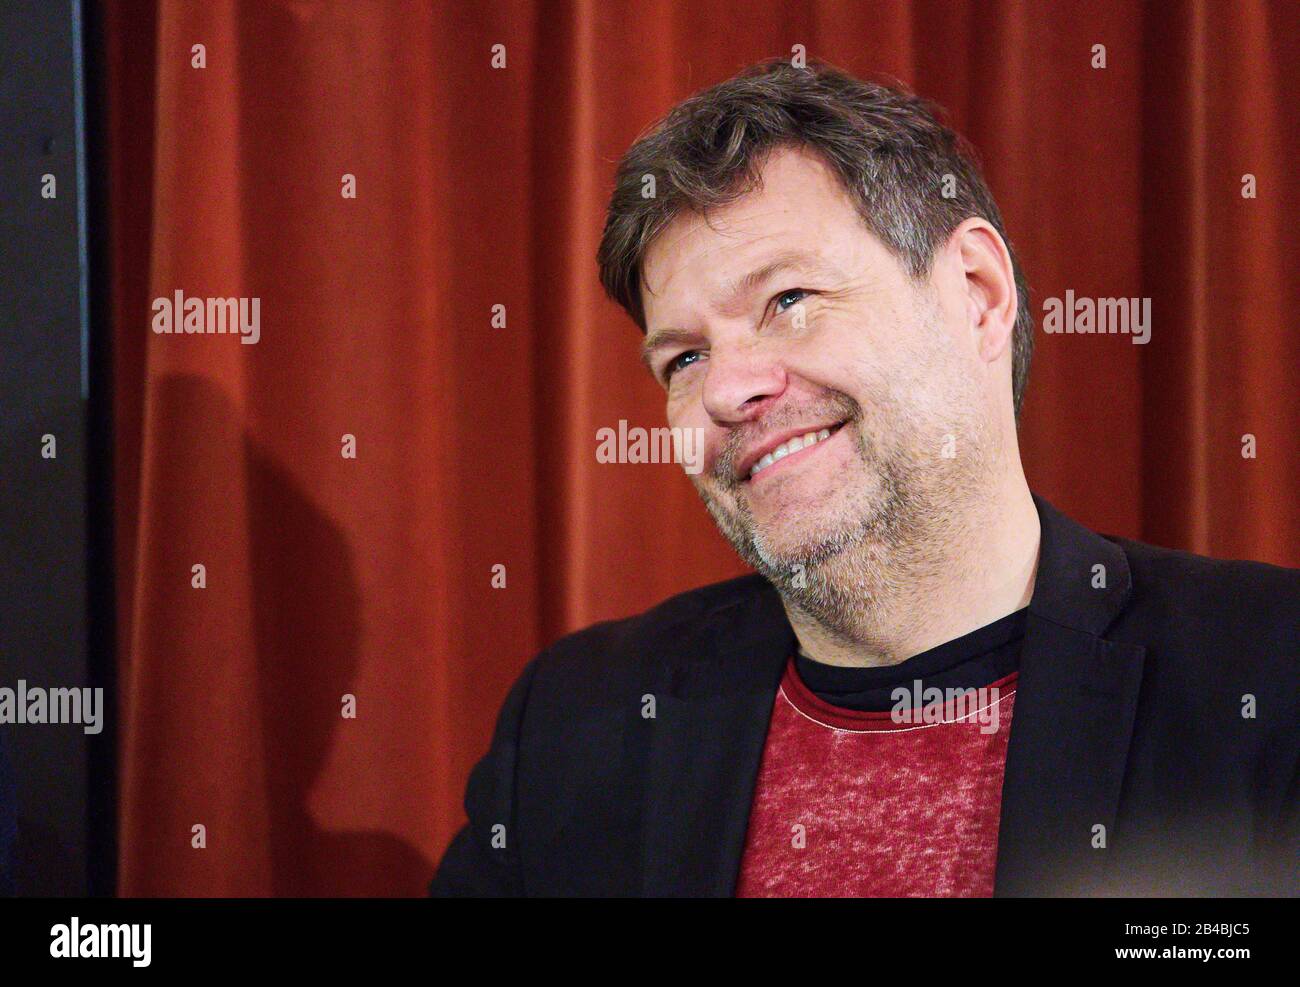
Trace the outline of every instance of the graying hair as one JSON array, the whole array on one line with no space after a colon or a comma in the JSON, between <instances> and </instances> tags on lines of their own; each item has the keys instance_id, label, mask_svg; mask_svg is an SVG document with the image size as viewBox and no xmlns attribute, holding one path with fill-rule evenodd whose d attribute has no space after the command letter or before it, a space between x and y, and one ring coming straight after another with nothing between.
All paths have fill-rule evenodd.
<instances>
[{"instance_id":1,"label":"graying hair","mask_svg":"<svg viewBox=\"0 0 1300 987\"><path fill-rule=\"evenodd\" d=\"M756 187L763 160L778 146L799 146L819 154L838 176L867 226L918 282L928 276L935 252L959 224L976 215L998 230L1011 255L1018 305L1012 345L1012 385L1014 412L1019 417L1033 350L1033 321L1027 286L998 209L981 176L974 151L960 136L939 121L937 108L900 87L862 81L821 62L798 69L783 59L759 64L680 103L632 145L620 163L597 256L602 286L645 333L646 327L641 293L643 256L653 240L683 209L699 213L734 201ZM655 196L642 196L646 175L655 175Z\"/></svg>"}]
</instances>

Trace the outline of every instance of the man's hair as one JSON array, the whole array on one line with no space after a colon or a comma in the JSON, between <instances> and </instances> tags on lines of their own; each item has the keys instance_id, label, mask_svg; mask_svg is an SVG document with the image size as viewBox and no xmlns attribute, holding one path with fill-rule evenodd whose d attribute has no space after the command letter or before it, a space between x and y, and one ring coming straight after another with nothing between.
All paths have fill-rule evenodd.
<instances>
[{"instance_id":1,"label":"man's hair","mask_svg":"<svg viewBox=\"0 0 1300 987\"><path fill-rule=\"evenodd\" d=\"M654 238L684 209L700 214L733 201L755 188L765 156L778 147L797 146L816 152L834 170L866 225L917 281L927 277L936 250L960 223L975 215L988 221L1001 235L1011 253L1018 305L1012 348L1014 413L1019 416L1033 348L1033 322L1027 287L997 207L980 174L974 151L961 137L940 122L932 105L903 89L859 80L823 62L799 69L782 59L757 65L682 102L633 144L620 163L597 258L604 290L646 332L641 292L643 256ZM646 176L654 176L654 196L643 196Z\"/></svg>"}]
</instances>

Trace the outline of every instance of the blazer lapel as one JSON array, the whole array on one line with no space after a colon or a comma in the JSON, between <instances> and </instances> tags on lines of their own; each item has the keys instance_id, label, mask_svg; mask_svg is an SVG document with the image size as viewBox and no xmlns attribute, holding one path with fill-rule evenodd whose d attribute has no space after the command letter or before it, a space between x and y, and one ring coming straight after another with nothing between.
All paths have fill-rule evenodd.
<instances>
[{"instance_id":1,"label":"blazer lapel","mask_svg":"<svg viewBox=\"0 0 1300 987\"><path fill-rule=\"evenodd\" d=\"M1082 894L1105 885L1114 826L1142 676L1144 647L1107 640L1103 634L1125 605L1131 589L1131 572L1121 547L1069 520L1036 496L1041 524L1039 567L1027 622L1004 778L995 883L996 896Z\"/></svg>"},{"instance_id":2,"label":"blazer lapel","mask_svg":"<svg viewBox=\"0 0 1300 987\"><path fill-rule=\"evenodd\" d=\"M704 639L696 638L666 665L658 693L647 775L643 849L643 893L650 896L724 897L733 895L747 830L752 799L772 707L783 670L796 642L775 590L765 581L753 596L712 613Z\"/></svg>"}]
</instances>

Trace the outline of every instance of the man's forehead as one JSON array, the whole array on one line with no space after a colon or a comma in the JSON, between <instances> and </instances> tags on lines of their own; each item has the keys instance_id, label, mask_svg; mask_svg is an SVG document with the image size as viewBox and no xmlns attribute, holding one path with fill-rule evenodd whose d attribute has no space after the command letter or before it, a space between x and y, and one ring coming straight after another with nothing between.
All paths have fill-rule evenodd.
<instances>
[{"instance_id":1,"label":"man's forehead","mask_svg":"<svg viewBox=\"0 0 1300 987\"><path fill-rule=\"evenodd\" d=\"M760 172L761 185L732 202L707 213L682 212L649 245L642 264L642 297L647 310L685 279L695 288L723 288L779 255L791 259L801 253L805 262L830 265L839 246L827 233L832 226L842 229L846 223L858 225L855 207L829 168L820 159L803 151L785 150L771 156Z\"/></svg>"},{"instance_id":2,"label":"man's forehead","mask_svg":"<svg viewBox=\"0 0 1300 987\"><path fill-rule=\"evenodd\" d=\"M662 296L686 275L705 284L720 284L742 273L769 254L802 252L811 256L815 251L800 227L757 230L743 226L710 229L699 223L674 238L669 227L661 241L657 240L647 253L644 266L643 287L647 295Z\"/></svg>"}]
</instances>

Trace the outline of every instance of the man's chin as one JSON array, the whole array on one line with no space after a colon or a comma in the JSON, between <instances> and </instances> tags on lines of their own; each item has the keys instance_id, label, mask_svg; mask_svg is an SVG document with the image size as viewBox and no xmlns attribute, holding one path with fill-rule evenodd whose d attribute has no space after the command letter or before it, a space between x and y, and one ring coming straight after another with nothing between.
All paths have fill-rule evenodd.
<instances>
[{"instance_id":1,"label":"man's chin","mask_svg":"<svg viewBox=\"0 0 1300 987\"><path fill-rule=\"evenodd\" d=\"M842 519L827 517L810 517L808 513L791 517L788 511L781 518L757 519L743 506L723 509L719 500L705 497L705 502L721 532L745 561L775 581L781 573L796 573L826 561L842 552L850 540L848 532L854 526L845 524Z\"/></svg>"},{"instance_id":2,"label":"man's chin","mask_svg":"<svg viewBox=\"0 0 1300 987\"><path fill-rule=\"evenodd\" d=\"M782 531L769 537L757 532L752 542L752 550L757 560L756 566L770 576L782 573L797 574L824 563L842 553L849 546L843 531L832 534L807 531L800 532Z\"/></svg>"}]
</instances>

